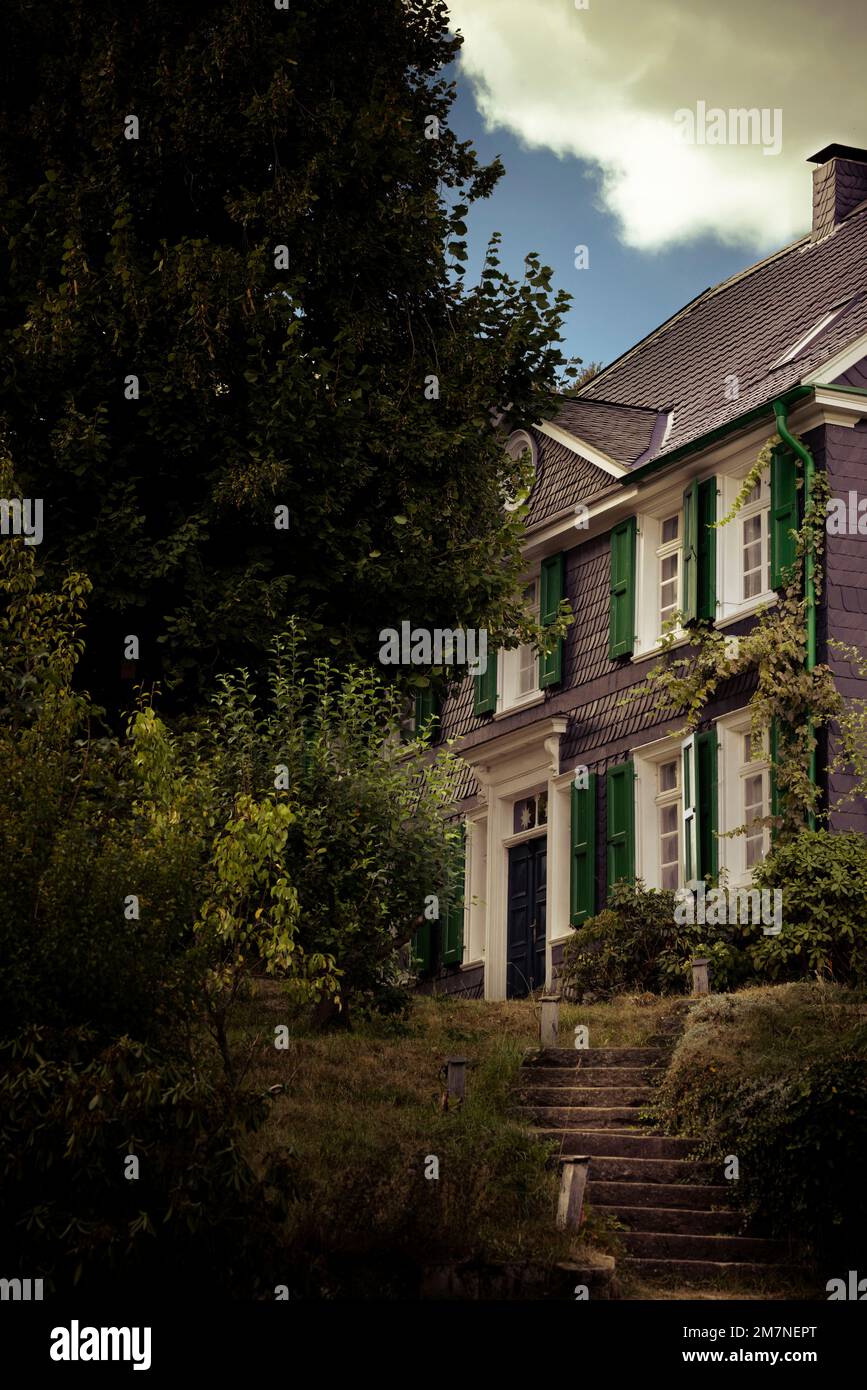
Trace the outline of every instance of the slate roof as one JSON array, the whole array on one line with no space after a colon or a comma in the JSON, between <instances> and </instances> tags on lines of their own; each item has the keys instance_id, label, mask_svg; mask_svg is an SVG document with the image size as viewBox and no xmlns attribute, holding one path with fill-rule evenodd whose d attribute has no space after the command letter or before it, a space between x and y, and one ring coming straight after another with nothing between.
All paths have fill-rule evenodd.
<instances>
[{"instance_id":1,"label":"slate roof","mask_svg":"<svg viewBox=\"0 0 867 1390\"><path fill-rule=\"evenodd\" d=\"M656 457L662 457L757 406L771 401L867 330L867 204L865 200L827 236L815 241L808 235L699 296L590 381L574 401L579 407L590 401L618 404L628 411L617 431L618 442L635 430L635 407L675 412L671 428ZM792 361L771 366L832 310L843 308L838 317ZM727 400L726 381L737 377L738 399Z\"/></svg>"},{"instance_id":2,"label":"slate roof","mask_svg":"<svg viewBox=\"0 0 867 1390\"><path fill-rule=\"evenodd\" d=\"M531 493L527 525L532 526L547 520L580 502L587 503L589 499L616 482L611 474L601 469L568 447L537 430L532 430L532 435L537 448L537 468L536 479Z\"/></svg>"},{"instance_id":3,"label":"slate roof","mask_svg":"<svg viewBox=\"0 0 867 1390\"><path fill-rule=\"evenodd\" d=\"M650 447L655 433L659 435L667 417L666 412L642 406L637 407L576 397L558 398L556 412L550 416L550 422L569 432L625 467L634 466Z\"/></svg>"}]
</instances>

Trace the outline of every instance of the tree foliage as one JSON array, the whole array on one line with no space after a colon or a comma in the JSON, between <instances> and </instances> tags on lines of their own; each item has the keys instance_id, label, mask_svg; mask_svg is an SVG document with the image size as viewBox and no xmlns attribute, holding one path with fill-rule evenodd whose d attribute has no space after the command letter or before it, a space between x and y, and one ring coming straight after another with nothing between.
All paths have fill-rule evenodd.
<instances>
[{"instance_id":1,"label":"tree foliage","mask_svg":"<svg viewBox=\"0 0 867 1390\"><path fill-rule=\"evenodd\" d=\"M59 576L74 568L93 582L86 674L98 696L119 697L124 637L141 639L140 675L191 696L235 662L259 660L291 611L300 614L319 649L366 665L375 658L378 630L406 618L430 626L489 626L495 639L515 630L523 513L503 514L502 499L520 490L523 466L505 456L493 411L525 424L563 366L558 331L567 296L550 292L550 271L531 255L521 282L502 272L494 239L477 285L464 280L466 211L497 183L499 163L484 167L447 124L454 91L442 72L459 49L441 0L321 0L280 9L262 0L155 1L134 10L116 0L41 6L10 0L0 20L0 257L0 348L5 416L24 494L45 499L44 561Z\"/></svg>"}]
</instances>

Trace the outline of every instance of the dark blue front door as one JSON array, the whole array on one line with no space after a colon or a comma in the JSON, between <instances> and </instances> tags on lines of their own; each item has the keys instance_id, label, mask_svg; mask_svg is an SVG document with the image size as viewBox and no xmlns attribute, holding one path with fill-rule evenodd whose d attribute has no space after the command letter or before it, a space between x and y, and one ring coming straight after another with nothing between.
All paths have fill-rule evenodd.
<instances>
[{"instance_id":1,"label":"dark blue front door","mask_svg":"<svg viewBox=\"0 0 867 1390\"><path fill-rule=\"evenodd\" d=\"M509 849L508 929L507 964L507 998L520 998L545 984L546 887L547 842L545 836L540 836Z\"/></svg>"}]
</instances>

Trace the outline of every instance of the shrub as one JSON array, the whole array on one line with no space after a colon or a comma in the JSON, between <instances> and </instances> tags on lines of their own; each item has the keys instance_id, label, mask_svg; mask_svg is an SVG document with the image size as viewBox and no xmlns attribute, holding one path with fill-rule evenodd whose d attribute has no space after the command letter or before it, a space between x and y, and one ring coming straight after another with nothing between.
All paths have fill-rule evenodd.
<instances>
[{"instance_id":1,"label":"shrub","mask_svg":"<svg viewBox=\"0 0 867 1390\"><path fill-rule=\"evenodd\" d=\"M795 836L774 846L755 874L756 885L782 890L782 932L776 937L763 937L751 950L756 969L771 979L792 980L810 974L850 984L867 982L867 838L855 832L840 833L805 829Z\"/></svg>"},{"instance_id":2,"label":"shrub","mask_svg":"<svg viewBox=\"0 0 867 1390\"><path fill-rule=\"evenodd\" d=\"M867 1025L864 994L822 984L802 983L754 988L694 1004L657 1096L656 1116L669 1131L700 1136L700 1153L716 1162L732 1154L739 1159L738 1198L743 1212L770 1234L806 1241L821 1259L860 1260L867 1229L867 1200L862 1171L867 1132L867 1076L864 1065Z\"/></svg>"},{"instance_id":3,"label":"shrub","mask_svg":"<svg viewBox=\"0 0 867 1390\"><path fill-rule=\"evenodd\" d=\"M625 990L660 993L683 993L691 987L690 961L696 956L710 958L714 990L729 989L749 973L749 959L745 950L747 927L681 923L675 920L676 897L674 891L646 889L640 879L633 885L621 882L613 887L608 907L574 931L565 946L560 979L569 992L580 998L589 993L602 999Z\"/></svg>"},{"instance_id":4,"label":"shrub","mask_svg":"<svg viewBox=\"0 0 867 1390\"><path fill-rule=\"evenodd\" d=\"M242 1153L245 1136L263 1123L269 1109L264 1096L232 1091L201 1076L182 1062L124 1037L103 1046L88 1029L47 1030L36 1026L0 1046L0 1151L4 1155L0 1193L0 1223L4 1232L4 1259L23 1277L44 1277L51 1291L110 1294L122 1278L124 1291L189 1297L192 1292L251 1297L263 1279L267 1285L273 1234L283 1209L275 1183L288 1195L292 1176L280 1158L266 1177L256 1178ZM128 1155L138 1160L139 1177L129 1178Z\"/></svg>"}]
</instances>

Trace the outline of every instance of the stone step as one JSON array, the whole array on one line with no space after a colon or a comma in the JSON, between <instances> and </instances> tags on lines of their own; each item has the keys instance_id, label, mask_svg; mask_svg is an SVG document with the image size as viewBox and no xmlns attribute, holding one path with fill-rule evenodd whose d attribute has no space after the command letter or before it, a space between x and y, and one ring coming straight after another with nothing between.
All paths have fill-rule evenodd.
<instances>
[{"instance_id":1,"label":"stone step","mask_svg":"<svg viewBox=\"0 0 867 1390\"><path fill-rule=\"evenodd\" d=\"M731 1189L721 1185L677 1183L668 1184L663 1181L612 1181L598 1180L594 1175L598 1173L598 1159L591 1164L586 1193L588 1202L593 1206L617 1206L633 1211L642 1207L704 1211L713 1206L727 1207L731 1199Z\"/></svg>"},{"instance_id":2,"label":"stone step","mask_svg":"<svg viewBox=\"0 0 867 1390\"><path fill-rule=\"evenodd\" d=\"M679 1259L727 1263L782 1262L789 1254L789 1246L783 1241L728 1234L712 1234L671 1232L625 1231L619 1237L628 1255L645 1259Z\"/></svg>"},{"instance_id":3,"label":"stone step","mask_svg":"<svg viewBox=\"0 0 867 1390\"><path fill-rule=\"evenodd\" d=\"M655 1093L652 1086L532 1086L521 1088L520 1099L524 1105L542 1107L633 1107L637 1108L650 1104Z\"/></svg>"},{"instance_id":4,"label":"stone step","mask_svg":"<svg viewBox=\"0 0 867 1390\"><path fill-rule=\"evenodd\" d=\"M695 1141L688 1138L676 1138L614 1128L592 1129L540 1125L536 1131L545 1138L561 1138L563 1154L601 1155L609 1158L662 1159L676 1160L691 1157L695 1148ZM595 1164L591 1164L591 1175L595 1177ZM714 1165L704 1164L709 1170Z\"/></svg>"},{"instance_id":5,"label":"stone step","mask_svg":"<svg viewBox=\"0 0 867 1390\"><path fill-rule=\"evenodd\" d=\"M541 1088L573 1088L577 1086L588 1088L651 1087L662 1079L664 1069L653 1067L585 1067L580 1065L574 1068L525 1066L519 1071L518 1086L533 1086Z\"/></svg>"},{"instance_id":6,"label":"stone step","mask_svg":"<svg viewBox=\"0 0 867 1390\"><path fill-rule=\"evenodd\" d=\"M625 1106L584 1106L559 1107L539 1106L523 1109L523 1113L528 1122L546 1128L555 1128L591 1130L610 1128L623 1130L634 1125L637 1133L641 1133L641 1122L638 1109Z\"/></svg>"},{"instance_id":7,"label":"stone step","mask_svg":"<svg viewBox=\"0 0 867 1390\"><path fill-rule=\"evenodd\" d=\"M711 1261L680 1259L661 1259L626 1256L618 1260L618 1270L648 1280L664 1280L682 1284L706 1284L718 1281L734 1281L751 1284L764 1281L778 1284L786 1280L803 1278L805 1269L795 1264L773 1264Z\"/></svg>"},{"instance_id":8,"label":"stone step","mask_svg":"<svg viewBox=\"0 0 867 1390\"><path fill-rule=\"evenodd\" d=\"M572 1048L539 1048L527 1057L526 1066L575 1067L577 1058L582 1067L643 1066L660 1064L664 1057L664 1049L657 1047L631 1048L600 1048L578 1049Z\"/></svg>"},{"instance_id":9,"label":"stone step","mask_svg":"<svg viewBox=\"0 0 867 1390\"><path fill-rule=\"evenodd\" d=\"M600 1203L592 1200L588 1183L588 1203L593 1211L609 1216L628 1230L635 1232L674 1233L688 1235L736 1235L741 1232L742 1216L737 1211L720 1211L651 1205L630 1206ZM611 1184L607 1186L630 1186L626 1184Z\"/></svg>"},{"instance_id":10,"label":"stone step","mask_svg":"<svg viewBox=\"0 0 867 1390\"><path fill-rule=\"evenodd\" d=\"M632 1182L639 1183L677 1184L681 1182L689 1184L711 1183L718 1175L718 1170L712 1163L693 1160L658 1158L643 1158L612 1156L593 1156L590 1166L590 1174L597 1182L608 1183ZM587 1153L587 1147L573 1141L567 1131L549 1131L549 1137L561 1139L560 1154L565 1155Z\"/></svg>"}]
</instances>

